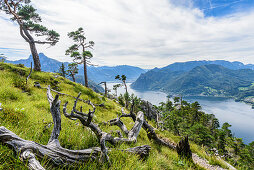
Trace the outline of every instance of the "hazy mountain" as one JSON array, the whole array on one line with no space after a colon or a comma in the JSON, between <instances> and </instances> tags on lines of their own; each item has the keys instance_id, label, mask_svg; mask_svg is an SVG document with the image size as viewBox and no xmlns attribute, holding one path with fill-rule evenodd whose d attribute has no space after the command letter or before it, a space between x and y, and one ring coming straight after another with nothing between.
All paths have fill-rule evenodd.
<instances>
[{"instance_id":1,"label":"hazy mountain","mask_svg":"<svg viewBox=\"0 0 254 170\"><path fill-rule=\"evenodd\" d=\"M61 66L62 62L58 61L54 59L52 59L44 55L43 53L39 53L40 60L41 66L42 71L49 72L56 72L58 71L60 66ZM10 61L8 60L5 62L16 64L24 64L26 67L30 67L31 66L31 62L33 62L33 59L31 55L30 55L28 59L23 59L14 61ZM89 85L94 91L99 92L104 92L104 89L96 83L90 80L89 81ZM83 78L82 76L78 76L76 79L77 82L83 84L84 84ZM69 63L68 62L64 62L66 69ZM71 77L70 79L72 80Z\"/></svg>"},{"instance_id":2,"label":"hazy mountain","mask_svg":"<svg viewBox=\"0 0 254 170\"><path fill-rule=\"evenodd\" d=\"M233 70L242 69L254 69L254 65L253 64L249 64L245 65L242 63L237 61L231 62L223 60L219 60L211 61L201 60L203 61L195 61L181 62L177 62L169 65L165 67L161 68L161 70L179 71L189 71L194 68L198 66L213 64L220 65L226 68L233 69Z\"/></svg>"},{"instance_id":3,"label":"hazy mountain","mask_svg":"<svg viewBox=\"0 0 254 170\"><path fill-rule=\"evenodd\" d=\"M127 77L127 81L132 82L136 80L140 75L141 73L145 73L146 71L138 67L131 66L125 65L119 65L121 66L110 67L106 66L96 67L92 66L88 66L88 73L89 83L91 87L96 87L100 90L98 91L103 91L103 87L102 89L101 86L97 86L97 84L103 81L111 81L111 82L115 81L115 76L119 74L120 75L125 74ZM40 61L41 63L41 67L42 71L49 72L57 72L61 66L62 62L50 58L46 56L42 53L39 53ZM23 59L14 61L10 61L8 60L5 62L16 64L23 64L27 67L30 67L31 62L33 62L33 59L31 55L30 55L28 59ZM76 81L83 84L84 82L83 69L83 65L79 65L79 71L77 75L76 76ZM66 69L69 63L68 62L64 62Z\"/></svg>"},{"instance_id":4,"label":"hazy mountain","mask_svg":"<svg viewBox=\"0 0 254 170\"><path fill-rule=\"evenodd\" d=\"M96 67L90 66L88 69L88 77L94 81L98 83L102 82L103 81L108 81L112 82L116 81L115 78L116 75L126 75L127 79L128 82L132 82L136 80L141 74L141 73L145 73L145 70L141 69L142 68L132 66L124 65L119 65L121 66L107 67L109 66ZM80 66L79 72L79 76L83 74L83 66Z\"/></svg>"},{"instance_id":5,"label":"hazy mountain","mask_svg":"<svg viewBox=\"0 0 254 170\"><path fill-rule=\"evenodd\" d=\"M230 96L238 94L240 87L247 87L251 86L254 81L254 70L248 69L235 69L235 70L223 67L224 66L212 64L197 66L190 70L191 66L185 63L187 67L176 67L177 63L172 66L168 66L161 69L156 68L156 69L151 70L146 73L141 75L131 86L135 89L146 90L162 90L168 92L179 93L185 95L215 95ZM238 67L243 67L243 65L239 64ZM235 64L233 63L231 66ZM193 63L196 64L196 62Z\"/></svg>"},{"instance_id":6,"label":"hazy mountain","mask_svg":"<svg viewBox=\"0 0 254 170\"><path fill-rule=\"evenodd\" d=\"M58 61L54 59L52 59L44 55L43 53L39 53L40 63L41 61L41 67L42 71L49 72L57 72L62 63L63 62ZM30 67L31 63L32 61L33 63L33 59L31 55L30 55L28 59L23 59L14 61L10 61L8 60L5 62L16 64L24 64L26 67ZM68 62L64 62L65 66L69 65L68 64Z\"/></svg>"}]
</instances>

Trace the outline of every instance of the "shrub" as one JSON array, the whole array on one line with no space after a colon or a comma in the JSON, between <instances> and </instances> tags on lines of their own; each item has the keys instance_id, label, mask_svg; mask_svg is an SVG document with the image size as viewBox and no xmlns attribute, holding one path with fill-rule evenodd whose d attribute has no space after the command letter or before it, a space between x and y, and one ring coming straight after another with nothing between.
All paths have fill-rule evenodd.
<instances>
[{"instance_id":1,"label":"shrub","mask_svg":"<svg viewBox=\"0 0 254 170\"><path fill-rule=\"evenodd\" d=\"M14 91L12 87L3 87L5 88L1 88L0 91L0 99L1 99L6 102L6 101L11 100L13 101L22 99L23 96L19 94L15 89Z\"/></svg>"},{"instance_id":2,"label":"shrub","mask_svg":"<svg viewBox=\"0 0 254 170\"><path fill-rule=\"evenodd\" d=\"M27 85L29 84L26 84L26 82L24 78L19 76L15 76L13 79L14 88L15 87L19 88L26 92L30 92L29 93L31 92L31 88Z\"/></svg>"},{"instance_id":3,"label":"shrub","mask_svg":"<svg viewBox=\"0 0 254 170\"><path fill-rule=\"evenodd\" d=\"M26 116L24 112L24 108L14 108L16 109L5 107L7 108L4 108L1 114L1 119L3 119L5 121L11 122L13 124L17 124L21 121L27 118L26 117Z\"/></svg>"}]
</instances>

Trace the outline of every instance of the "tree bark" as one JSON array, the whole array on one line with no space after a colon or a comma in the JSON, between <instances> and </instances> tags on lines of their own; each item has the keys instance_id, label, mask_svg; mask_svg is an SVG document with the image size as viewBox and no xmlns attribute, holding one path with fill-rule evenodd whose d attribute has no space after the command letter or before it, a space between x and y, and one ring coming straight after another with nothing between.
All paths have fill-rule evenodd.
<instances>
[{"instance_id":1,"label":"tree bark","mask_svg":"<svg viewBox=\"0 0 254 170\"><path fill-rule=\"evenodd\" d=\"M75 81L75 75L73 74L71 74L73 81L74 83Z\"/></svg>"},{"instance_id":2,"label":"tree bark","mask_svg":"<svg viewBox=\"0 0 254 170\"><path fill-rule=\"evenodd\" d=\"M88 87L89 87L88 84L87 69L87 66L86 59L85 57L83 58L84 62L84 72L85 86Z\"/></svg>"},{"instance_id":3,"label":"tree bark","mask_svg":"<svg viewBox=\"0 0 254 170\"><path fill-rule=\"evenodd\" d=\"M32 41L29 42L29 43L32 56L33 56L34 66L34 70L37 71L41 71L41 66L39 56L34 42Z\"/></svg>"},{"instance_id":4,"label":"tree bark","mask_svg":"<svg viewBox=\"0 0 254 170\"><path fill-rule=\"evenodd\" d=\"M31 64L30 72L26 79L26 85L28 82L28 80L31 75L32 71L32 61Z\"/></svg>"},{"instance_id":5,"label":"tree bark","mask_svg":"<svg viewBox=\"0 0 254 170\"><path fill-rule=\"evenodd\" d=\"M148 123L145 119L142 126L143 128L147 133L147 135L150 141L152 138L157 144L166 146L170 148L171 149L176 150L176 146L173 144L165 141L159 138L156 133L153 127L150 125ZM136 119L136 115L133 113L134 103L133 101L131 108L130 114L126 114L124 111L123 107L122 110L122 116L121 114L120 118L123 117L131 117L134 122Z\"/></svg>"},{"instance_id":6,"label":"tree bark","mask_svg":"<svg viewBox=\"0 0 254 170\"><path fill-rule=\"evenodd\" d=\"M192 159L192 154L188 140L188 136L186 137L185 137L182 139L181 140L177 145L176 148L178 154L181 158Z\"/></svg>"},{"instance_id":7,"label":"tree bark","mask_svg":"<svg viewBox=\"0 0 254 170\"><path fill-rule=\"evenodd\" d=\"M54 99L50 91L50 86L48 86L47 91L47 95L54 124L54 126L49 140L47 145L42 145L32 141L25 140L21 138L6 128L2 126L0 128L0 142L9 146L13 148L22 161L28 162L28 167L33 170L45 170L36 159L35 154L39 159L47 158L48 160L56 165L82 164L87 161L93 160L97 160L101 154L102 159L109 162L109 156L106 154L112 150L106 147L105 142L108 141L114 144L120 141L127 141L125 140L135 141L143 122L142 122L144 115L140 113L135 124L129 135L130 139L120 138L114 138L109 134L105 132L101 131L98 125L92 122L93 115L95 111L94 105L90 102L94 109L87 114L80 112L76 110L76 106L80 93L74 104L71 114L66 113L66 103L64 109L64 115L70 119L77 118L82 122L82 124L90 128L97 136L100 142L101 148L95 147L87 149L79 150L71 150L61 147L60 143L58 139L61 129L60 99L58 100L59 96L57 94ZM130 148L122 151L130 152L144 157L148 156L150 151L151 147L147 145L144 145L133 148Z\"/></svg>"}]
</instances>

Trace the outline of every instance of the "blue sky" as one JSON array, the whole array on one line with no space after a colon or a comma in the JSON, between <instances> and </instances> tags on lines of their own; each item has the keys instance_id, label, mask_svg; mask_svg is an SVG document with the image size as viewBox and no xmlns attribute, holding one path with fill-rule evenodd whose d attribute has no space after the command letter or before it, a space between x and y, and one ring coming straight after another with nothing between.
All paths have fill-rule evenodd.
<instances>
[{"instance_id":1,"label":"blue sky","mask_svg":"<svg viewBox=\"0 0 254 170\"><path fill-rule=\"evenodd\" d=\"M253 10L254 4L254 0L192 0L171 0L175 5L179 6L183 6L191 8L195 7L200 9L204 13L205 17L223 17L229 15L230 15L244 11Z\"/></svg>"},{"instance_id":2,"label":"blue sky","mask_svg":"<svg viewBox=\"0 0 254 170\"><path fill-rule=\"evenodd\" d=\"M254 0L195 0L193 5L204 11L205 16L209 16L222 17L226 15L231 15L235 13L247 10L252 10L254 6Z\"/></svg>"},{"instance_id":3,"label":"blue sky","mask_svg":"<svg viewBox=\"0 0 254 170\"><path fill-rule=\"evenodd\" d=\"M105 65L109 66L126 64L133 65L145 68L162 67L174 62L178 62L194 60L219 60L240 61L244 63L254 63L254 0L144 0L130 0L132 1L120 0L104 0L45 0L43 1L32 1L32 3L41 15L44 25L59 32L61 36L58 44L53 47L38 45L38 52L42 52L49 57L62 61L71 61L71 58L65 56L65 51L73 42L67 37L67 33L80 27L84 28L88 40L92 40L96 43L93 51L94 57L91 62L100 66ZM10 60L13 60L28 57L30 53L29 46L22 38L19 34L17 25L7 19L10 17L0 11L0 53L5 53Z\"/></svg>"}]
</instances>

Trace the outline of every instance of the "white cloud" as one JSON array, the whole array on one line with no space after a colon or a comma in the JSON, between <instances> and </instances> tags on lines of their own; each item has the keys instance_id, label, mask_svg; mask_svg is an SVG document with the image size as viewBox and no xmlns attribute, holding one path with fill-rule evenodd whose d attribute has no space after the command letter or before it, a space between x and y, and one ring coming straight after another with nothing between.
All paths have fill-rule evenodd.
<instances>
[{"instance_id":1,"label":"white cloud","mask_svg":"<svg viewBox=\"0 0 254 170\"><path fill-rule=\"evenodd\" d=\"M48 56L63 61L71 61L70 58L64 55L65 51L73 42L65 35L79 27L84 27L88 40L95 41L94 57L92 61L96 64L103 65L117 65L126 64L140 66L146 68L151 68L157 66L161 67L177 61L196 60L208 60L223 59L232 61L237 60L246 63L254 63L254 11L245 12L239 13L229 16L217 18L212 17L206 18L203 13L199 9L192 7L191 3L185 6L177 5L167 0L133 0L129 1L121 0L88 0L84 1L80 0L46 0L42 1L34 1L33 4L37 8L43 19L43 23L49 28L53 29L60 33L61 37L60 41L56 46L49 48L38 46L38 51L43 52ZM18 28L10 22L3 20L7 16L0 13L0 47L17 48L26 50L19 57L27 58L29 52L29 47L18 34ZM16 59L13 55L8 58Z\"/></svg>"}]
</instances>

